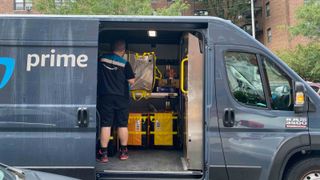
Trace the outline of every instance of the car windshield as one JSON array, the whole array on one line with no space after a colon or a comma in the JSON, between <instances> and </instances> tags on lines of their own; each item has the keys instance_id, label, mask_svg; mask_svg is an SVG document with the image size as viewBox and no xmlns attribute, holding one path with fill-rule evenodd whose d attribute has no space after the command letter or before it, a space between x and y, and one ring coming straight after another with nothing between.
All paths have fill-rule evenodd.
<instances>
[{"instance_id":1,"label":"car windshield","mask_svg":"<svg viewBox=\"0 0 320 180\"><path fill-rule=\"evenodd\" d=\"M0 180L14 180L16 179L14 174L3 167L0 167Z\"/></svg>"}]
</instances>

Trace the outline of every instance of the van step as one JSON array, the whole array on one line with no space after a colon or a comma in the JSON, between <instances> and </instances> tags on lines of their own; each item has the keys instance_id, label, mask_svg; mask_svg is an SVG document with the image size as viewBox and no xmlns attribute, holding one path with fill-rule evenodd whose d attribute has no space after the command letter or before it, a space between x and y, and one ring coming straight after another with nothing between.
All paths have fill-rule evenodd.
<instances>
[{"instance_id":1,"label":"van step","mask_svg":"<svg viewBox=\"0 0 320 180\"><path fill-rule=\"evenodd\" d=\"M96 172L96 178L97 180L110 179L139 179L162 178L171 179L169 178L176 179L186 179L201 178L203 174L201 171L148 171L150 172L142 171L110 171L106 170L102 172Z\"/></svg>"}]
</instances>

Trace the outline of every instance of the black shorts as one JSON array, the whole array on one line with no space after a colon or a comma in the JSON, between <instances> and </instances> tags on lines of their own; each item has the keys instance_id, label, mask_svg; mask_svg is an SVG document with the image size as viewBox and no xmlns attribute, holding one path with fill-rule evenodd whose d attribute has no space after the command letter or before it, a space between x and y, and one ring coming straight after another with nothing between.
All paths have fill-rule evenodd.
<instances>
[{"instance_id":1,"label":"black shorts","mask_svg":"<svg viewBox=\"0 0 320 180\"><path fill-rule=\"evenodd\" d=\"M115 127L126 127L128 126L129 106L129 99L128 97L113 95L104 95L106 96L102 96L98 97L97 102L97 109L100 116L100 123L101 127L111 127L115 124Z\"/></svg>"}]
</instances>

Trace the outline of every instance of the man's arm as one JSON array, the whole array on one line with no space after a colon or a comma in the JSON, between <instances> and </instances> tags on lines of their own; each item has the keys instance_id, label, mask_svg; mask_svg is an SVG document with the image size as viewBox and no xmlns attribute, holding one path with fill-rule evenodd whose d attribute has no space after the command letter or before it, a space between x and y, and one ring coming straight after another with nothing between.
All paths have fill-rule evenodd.
<instances>
[{"instance_id":1,"label":"man's arm","mask_svg":"<svg viewBox=\"0 0 320 180\"><path fill-rule=\"evenodd\" d=\"M129 84L132 85L135 83L135 78L131 78L133 79L128 79Z\"/></svg>"},{"instance_id":2,"label":"man's arm","mask_svg":"<svg viewBox=\"0 0 320 180\"><path fill-rule=\"evenodd\" d=\"M125 73L127 80L130 85L133 85L135 82L135 75L129 62L128 61L125 67Z\"/></svg>"}]
</instances>

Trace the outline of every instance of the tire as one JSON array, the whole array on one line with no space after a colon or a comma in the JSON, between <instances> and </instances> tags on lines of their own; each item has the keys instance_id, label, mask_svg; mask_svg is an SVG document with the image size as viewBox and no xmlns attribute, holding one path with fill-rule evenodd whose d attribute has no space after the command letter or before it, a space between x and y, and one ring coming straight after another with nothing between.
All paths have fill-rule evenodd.
<instances>
[{"instance_id":1,"label":"tire","mask_svg":"<svg viewBox=\"0 0 320 180\"><path fill-rule=\"evenodd\" d=\"M284 179L287 180L320 180L320 158L316 157L311 157L313 158L310 158L299 161L289 168Z\"/></svg>"}]
</instances>

